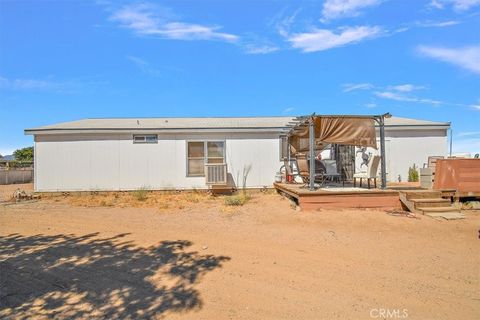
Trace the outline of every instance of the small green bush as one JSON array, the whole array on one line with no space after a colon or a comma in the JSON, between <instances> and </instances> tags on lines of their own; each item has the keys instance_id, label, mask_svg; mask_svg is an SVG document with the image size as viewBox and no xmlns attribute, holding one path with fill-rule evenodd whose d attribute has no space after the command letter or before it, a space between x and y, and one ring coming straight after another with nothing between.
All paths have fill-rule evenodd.
<instances>
[{"instance_id":1,"label":"small green bush","mask_svg":"<svg viewBox=\"0 0 480 320\"><path fill-rule=\"evenodd\" d=\"M418 182L419 180L419 174L415 164L413 164L413 167L410 167L408 173L408 182Z\"/></svg>"},{"instance_id":2,"label":"small green bush","mask_svg":"<svg viewBox=\"0 0 480 320\"><path fill-rule=\"evenodd\" d=\"M250 200L250 196L246 194L240 194L242 195L238 195L226 196L224 200L225 205L230 206L241 206L243 205Z\"/></svg>"},{"instance_id":3,"label":"small green bush","mask_svg":"<svg viewBox=\"0 0 480 320\"><path fill-rule=\"evenodd\" d=\"M137 190L133 192L133 195L135 199L139 201L143 201L147 200L148 196L149 189L146 187L142 187Z\"/></svg>"}]
</instances>

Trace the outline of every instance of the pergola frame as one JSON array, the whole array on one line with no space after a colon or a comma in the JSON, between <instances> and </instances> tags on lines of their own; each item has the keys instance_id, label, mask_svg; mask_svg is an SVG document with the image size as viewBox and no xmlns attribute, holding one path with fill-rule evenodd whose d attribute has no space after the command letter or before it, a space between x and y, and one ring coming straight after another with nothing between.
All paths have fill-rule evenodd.
<instances>
[{"instance_id":1,"label":"pergola frame","mask_svg":"<svg viewBox=\"0 0 480 320\"><path fill-rule=\"evenodd\" d=\"M287 142L290 143L290 137L296 133L302 131L305 127L309 126L309 158L310 162L309 171L309 190L314 191L315 189L314 181L315 173L315 123L314 119L316 115L313 113L312 115L299 117L295 118L293 122L290 122L288 126L290 129L287 135ZM392 114L388 113L380 115L320 115L323 117L334 117L363 118L372 119L379 125L380 137L381 174L381 189L386 189L386 166L385 143L385 118L390 118ZM289 147L288 156L290 160L290 149Z\"/></svg>"}]
</instances>

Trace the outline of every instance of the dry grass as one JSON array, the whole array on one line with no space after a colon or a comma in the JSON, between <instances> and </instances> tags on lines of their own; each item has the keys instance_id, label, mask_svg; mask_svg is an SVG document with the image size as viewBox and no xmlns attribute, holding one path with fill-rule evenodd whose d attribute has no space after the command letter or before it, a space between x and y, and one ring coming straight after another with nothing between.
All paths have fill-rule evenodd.
<instances>
[{"instance_id":1,"label":"dry grass","mask_svg":"<svg viewBox=\"0 0 480 320\"><path fill-rule=\"evenodd\" d=\"M257 198L263 195L271 195L276 193L274 189L269 189L262 192L254 190L248 190L247 196L242 198L240 190L237 195L230 196L222 195L213 196L209 194L204 190L195 190L178 192L174 190L162 191L152 191L147 188L141 188L135 191L107 192L98 191L86 192L42 193L41 194L41 201L59 203L82 207L117 207L121 208L130 207L156 208L162 211L180 209L186 209L196 207L207 207L216 206L220 208L222 212L228 212L235 211L236 206L243 205L252 198ZM18 188L29 192L33 192L33 184L20 184L14 185L0 186L0 201L11 201L13 192Z\"/></svg>"},{"instance_id":2,"label":"dry grass","mask_svg":"<svg viewBox=\"0 0 480 320\"><path fill-rule=\"evenodd\" d=\"M480 210L480 201L465 201L467 202L460 203L460 208L463 210Z\"/></svg>"},{"instance_id":3,"label":"dry grass","mask_svg":"<svg viewBox=\"0 0 480 320\"><path fill-rule=\"evenodd\" d=\"M84 193L58 194L47 194L42 196L42 199L48 202L52 202L63 203L74 206L89 207L133 207L156 208L160 210L172 210L189 208L200 205L208 205L221 204L220 197L214 197L205 192L191 191L193 192L181 192L169 191L165 192L155 191L151 191L142 189L131 192L106 192Z\"/></svg>"},{"instance_id":4,"label":"dry grass","mask_svg":"<svg viewBox=\"0 0 480 320\"><path fill-rule=\"evenodd\" d=\"M252 191L245 194L241 193L234 195L219 195L215 196L203 191L194 190L192 191L152 191L143 189L129 192L94 192L46 194L42 194L42 201L50 202L61 203L73 206L88 207L111 207L126 208L130 207L139 208L152 208L157 209L162 212L198 208L207 208L216 207L223 212L231 213L234 207L242 206L254 198L259 198L271 194L271 192L258 192Z\"/></svg>"}]
</instances>

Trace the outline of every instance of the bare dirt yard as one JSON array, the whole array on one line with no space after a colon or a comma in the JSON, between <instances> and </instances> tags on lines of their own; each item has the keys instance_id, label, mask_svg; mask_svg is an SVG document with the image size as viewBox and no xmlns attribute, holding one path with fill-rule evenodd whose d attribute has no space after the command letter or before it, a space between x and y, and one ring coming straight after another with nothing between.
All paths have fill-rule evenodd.
<instances>
[{"instance_id":1,"label":"bare dirt yard","mask_svg":"<svg viewBox=\"0 0 480 320\"><path fill-rule=\"evenodd\" d=\"M40 201L21 204L0 204L0 318L23 319L31 318L138 319L156 318L185 319L480 319L480 212L468 211L465 220L443 221L422 216L417 219L391 215L375 210L297 211L292 209L288 201L274 193L255 193L246 205L235 207L225 206L223 197L213 197L200 193L147 194L114 193L42 197ZM0 187L0 202L8 199L17 186Z\"/></svg>"}]
</instances>

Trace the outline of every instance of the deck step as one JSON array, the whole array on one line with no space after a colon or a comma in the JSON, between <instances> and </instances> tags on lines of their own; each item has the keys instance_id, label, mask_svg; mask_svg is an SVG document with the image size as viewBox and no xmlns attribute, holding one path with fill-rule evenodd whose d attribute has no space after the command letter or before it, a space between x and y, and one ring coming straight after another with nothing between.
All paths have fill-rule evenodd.
<instances>
[{"instance_id":1,"label":"deck step","mask_svg":"<svg viewBox=\"0 0 480 320\"><path fill-rule=\"evenodd\" d=\"M461 210L456 208L452 206L447 206L449 207L424 207L420 209L425 213L429 212L432 213L451 212L461 212Z\"/></svg>"},{"instance_id":2,"label":"deck step","mask_svg":"<svg viewBox=\"0 0 480 320\"><path fill-rule=\"evenodd\" d=\"M432 198L440 198L442 195L442 193L438 191L425 191L422 190L418 191L407 191L403 192L405 195L407 200L419 199Z\"/></svg>"},{"instance_id":3,"label":"deck step","mask_svg":"<svg viewBox=\"0 0 480 320\"><path fill-rule=\"evenodd\" d=\"M461 219L465 219L465 215L459 211L451 211L447 212L436 213L432 212L427 212L424 214L433 218L442 218L448 220L454 220Z\"/></svg>"},{"instance_id":4,"label":"deck step","mask_svg":"<svg viewBox=\"0 0 480 320\"><path fill-rule=\"evenodd\" d=\"M433 203L437 202L446 203L450 203L450 200L441 198L422 198L420 199L409 199L409 201L411 201L415 203Z\"/></svg>"},{"instance_id":5,"label":"deck step","mask_svg":"<svg viewBox=\"0 0 480 320\"><path fill-rule=\"evenodd\" d=\"M462 213L458 209L452 206L450 200L442 198L442 193L437 191L409 191L407 192L400 192L400 200L410 211L415 213L435 216L436 215L441 215L445 214L447 216Z\"/></svg>"},{"instance_id":6,"label":"deck step","mask_svg":"<svg viewBox=\"0 0 480 320\"><path fill-rule=\"evenodd\" d=\"M451 207L451 204L449 200L441 198L425 198L423 199L411 199L410 201L414 204L415 208L420 209L424 207Z\"/></svg>"}]
</instances>

